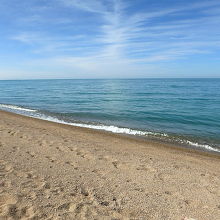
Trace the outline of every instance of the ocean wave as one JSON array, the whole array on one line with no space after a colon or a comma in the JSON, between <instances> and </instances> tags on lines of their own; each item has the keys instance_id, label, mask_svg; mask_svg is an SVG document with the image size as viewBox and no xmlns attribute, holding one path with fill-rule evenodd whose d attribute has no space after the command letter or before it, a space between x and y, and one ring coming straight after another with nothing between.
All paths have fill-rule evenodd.
<instances>
[{"instance_id":1,"label":"ocean wave","mask_svg":"<svg viewBox=\"0 0 220 220\"><path fill-rule=\"evenodd\" d=\"M118 126L109 125L98 124L100 125L89 124L83 123L67 122L51 116L41 115L41 117L39 118L49 121L51 121L64 124L72 125L72 126L88 128L98 130L102 130L114 133L123 134L133 135L146 136L150 135L155 136L161 136L165 137L168 136L167 134L163 133L159 133L147 131L142 131L129 128L117 127Z\"/></svg>"},{"instance_id":2,"label":"ocean wave","mask_svg":"<svg viewBox=\"0 0 220 220\"><path fill-rule=\"evenodd\" d=\"M190 145L198 148L205 149L211 151L219 152L220 154L220 150L216 148L210 146L206 144L201 144L187 140L185 142Z\"/></svg>"},{"instance_id":3,"label":"ocean wave","mask_svg":"<svg viewBox=\"0 0 220 220\"><path fill-rule=\"evenodd\" d=\"M114 133L132 135L141 136L150 137L148 136L154 137L163 138L169 138L169 135L164 133L160 133L147 131L142 131L129 128L117 127L118 126L108 125L96 125L80 123L67 122L54 117L43 115L41 115L40 118L44 120L51 121L58 123L60 123L74 126L78 127L82 127L87 128L98 130L102 130ZM220 153L220 150L209 145L205 144L201 144L187 140L179 139L173 140L175 141L182 144L186 144L194 147L203 150L211 151Z\"/></svg>"},{"instance_id":4,"label":"ocean wave","mask_svg":"<svg viewBox=\"0 0 220 220\"><path fill-rule=\"evenodd\" d=\"M21 111L30 112L36 112L37 110L30 109L21 107L15 105L1 104L0 103L0 108L4 110L5 110L9 109L10 111L10 109L13 110Z\"/></svg>"},{"instance_id":5,"label":"ocean wave","mask_svg":"<svg viewBox=\"0 0 220 220\"><path fill-rule=\"evenodd\" d=\"M170 140L180 144L185 144L201 150L205 150L220 153L220 149L218 149L207 144L198 144L200 143L189 141L191 140L176 138L176 139L169 135L165 133L154 132L150 131L143 131L130 128L120 127L112 125L96 124L81 123L75 122L68 122L60 119L56 117L45 114L33 109L25 108L14 105L2 104L0 104L0 109L12 111L19 114L19 113L27 116L44 120L73 126L78 127L88 128L97 130L101 130L114 133L121 134L133 135L135 136L150 137L161 138L159 139L164 138L163 140Z\"/></svg>"}]
</instances>

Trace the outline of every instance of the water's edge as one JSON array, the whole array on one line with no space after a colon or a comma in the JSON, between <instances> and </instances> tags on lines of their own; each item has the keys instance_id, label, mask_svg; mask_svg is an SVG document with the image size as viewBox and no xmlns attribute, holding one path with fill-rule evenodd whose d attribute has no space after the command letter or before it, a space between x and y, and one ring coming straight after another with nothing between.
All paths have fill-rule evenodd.
<instances>
[{"instance_id":1,"label":"water's edge","mask_svg":"<svg viewBox=\"0 0 220 220\"><path fill-rule=\"evenodd\" d=\"M161 142L168 143L180 146L180 147L184 147L194 149L201 151L213 153L218 154L220 154L220 149L218 149L214 147L207 144L200 144L186 139L175 137L173 137L165 133L160 133L156 132L139 130L111 125L107 125L95 123L86 123L79 121L75 122L63 119L59 119L58 117L52 116L44 113L39 110L29 108L20 106L4 104L0 104L0 109L7 112L10 112L26 116L43 120L48 121L79 127L87 128L97 130L101 130L113 133L126 135L144 138L148 138L151 140L153 140Z\"/></svg>"}]
</instances>

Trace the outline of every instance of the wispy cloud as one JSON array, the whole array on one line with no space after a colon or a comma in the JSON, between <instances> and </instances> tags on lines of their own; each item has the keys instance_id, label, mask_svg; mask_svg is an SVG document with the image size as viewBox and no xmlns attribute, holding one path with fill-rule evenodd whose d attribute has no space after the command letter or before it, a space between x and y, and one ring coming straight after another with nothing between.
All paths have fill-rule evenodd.
<instances>
[{"instance_id":1,"label":"wispy cloud","mask_svg":"<svg viewBox=\"0 0 220 220\"><path fill-rule=\"evenodd\" d=\"M127 66L132 66L136 68L138 64L143 63L147 65L157 62L167 62L173 60L178 60L193 56L205 54L215 53L217 48L220 48L220 31L217 26L220 22L220 3L218 0L206 1L195 1L182 4L177 2L174 6L155 7L160 4L147 5L145 0L142 2L143 8L136 4L135 1L115 0L55 0L57 8L50 3L42 8L38 5L33 6L32 12L36 6L37 13L29 14L17 20L22 30L12 34L9 39L27 45L33 54L43 54L46 63L56 63L60 65L81 68L93 68L96 70L114 65L121 69ZM60 13L61 10L63 15L59 18L56 16L50 16L51 13ZM48 30L48 24L54 28ZM33 23L35 28L29 28ZM35 62L42 62L42 58L41 60ZM64 31L65 35L61 33Z\"/></svg>"},{"instance_id":2,"label":"wispy cloud","mask_svg":"<svg viewBox=\"0 0 220 220\"><path fill-rule=\"evenodd\" d=\"M160 58L164 56L164 60L174 59L193 54L202 53L202 49L198 47L197 41L201 38L201 34L206 35L202 38L206 38L209 34L207 31L208 26L213 24L214 19L216 23L220 20L220 16L213 16L207 13L196 17L189 19L180 17L186 13L194 13L195 9L198 12L204 8L215 9L220 5L219 1L206 1L192 4L176 6L175 7L161 10L148 11L144 12L134 12L133 14L129 14L125 11L128 7L125 2L118 0L112 1L112 7L109 8L100 1L80 1L62 0L66 5L90 12L99 14L104 24L98 27L101 32L96 38L96 42L103 43L97 52L99 54L106 58L122 57L128 59L131 51L131 55L135 53L138 54L138 48L142 48L142 52L146 49L146 61L154 61L163 60ZM148 42L151 42L151 47L158 51L155 55L155 51L151 54L148 48L145 48ZM215 36L213 41L218 42L218 36ZM208 42L204 42L202 46L209 46ZM168 49L166 53L163 43ZM203 53L207 52L207 48L204 48ZM169 51L173 51L171 56ZM143 57L143 52L139 55ZM174 39L177 43L173 44ZM164 17L164 21L160 20ZM180 16L178 19L178 12Z\"/></svg>"},{"instance_id":3,"label":"wispy cloud","mask_svg":"<svg viewBox=\"0 0 220 220\"><path fill-rule=\"evenodd\" d=\"M103 14L106 13L106 8L102 1L98 0L92 0L94 1L86 0L83 1L79 0L60 0L65 6L69 7L73 7L90 12Z\"/></svg>"}]
</instances>

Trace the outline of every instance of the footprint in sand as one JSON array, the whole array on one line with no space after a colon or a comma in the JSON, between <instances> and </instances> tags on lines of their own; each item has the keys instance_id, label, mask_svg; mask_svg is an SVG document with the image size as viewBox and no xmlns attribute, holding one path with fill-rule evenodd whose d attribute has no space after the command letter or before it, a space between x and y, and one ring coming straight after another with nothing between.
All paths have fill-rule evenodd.
<instances>
[{"instance_id":1,"label":"footprint in sand","mask_svg":"<svg viewBox=\"0 0 220 220\"><path fill-rule=\"evenodd\" d=\"M22 188L25 189L37 189L41 188L41 187L43 183L38 179L29 179L31 180L27 180L21 183Z\"/></svg>"},{"instance_id":2,"label":"footprint in sand","mask_svg":"<svg viewBox=\"0 0 220 220\"><path fill-rule=\"evenodd\" d=\"M38 141L38 144L41 146L52 146L54 143L55 142L44 140L40 141Z\"/></svg>"},{"instance_id":3,"label":"footprint in sand","mask_svg":"<svg viewBox=\"0 0 220 220\"><path fill-rule=\"evenodd\" d=\"M63 146L57 146L56 149L60 152L67 152Z\"/></svg>"},{"instance_id":4,"label":"footprint in sand","mask_svg":"<svg viewBox=\"0 0 220 220\"><path fill-rule=\"evenodd\" d=\"M94 209L91 205L93 204L90 202L81 202L77 203L67 202L69 203L60 204L62 205L58 206L57 210L59 213L59 217L60 215L61 219L88 219L89 215L92 220L95 214L96 216L97 214Z\"/></svg>"},{"instance_id":5,"label":"footprint in sand","mask_svg":"<svg viewBox=\"0 0 220 220\"><path fill-rule=\"evenodd\" d=\"M33 152L27 151L26 153L32 157L32 158L36 157L36 154Z\"/></svg>"},{"instance_id":6,"label":"footprint in sand","mask_svg":"<svg viewBox=\"0 0 220 220\"><path fill-rule=\"evenodd\" d=\"M54 157L46 156L47 159L52 163L56 162L56 159Z\"/></svg>"},{"instance_id":7,"label":"footprint in sand","mask_svg":"<svg viewBox=\"0 0 220 220\"><path fill-rule=\"evenodd\" d=\"M89 197L89 193L88 190L85 189L87 188L81 187L80 188L80 192L82 195L87 197L88 195Z\"/></svg>"},{"instance_id":8,"label":"footprint in sand","mask_svg":"<svg viewBox=\"0 0 220 220\"><path fill-rule=\"evenodd\" d=\"M118 165L119 165L118 161L113 161L112 163L115 168L118 169Z\"/></svg>"},{"instance_id":9,"label":"footprint in sand","mask_svg":"<svg viewBox=\"0 0 220 220\"><path fill-rule=\"evenodd\" d=\"M113 158L109 156L102 156L98 158L100 159L98 160L102 160L110 162L114 167L114 168L119 169L117 168L121 168L122 164L120 163L119 162L119 161L114 158Z\"/></svg>"},{"instance_id":10,"label":"footprint in sand","mask_svg":"<svg viewBox=\"0 0 220 220\"><path fill-rule=\"evenodd\" d=\"M65 203L59 206L58 206L57 210L62 211L69 212L73 212L75 210L76 204L69 202L67 203Z\"/></svg>"},{"instance_id":11,"label":"footprint in sand","mask_svg":"<svg viewBox=\"0 0 220 220\"><path fill-rule=\"evenodd\" d=\"M74 147L72 147L68 146L67 148L72 152L74 152L78 150L78 148Z\"/></svg>"},{"instance_id":12,"label":"footprint in sand","mask_svg":"<svg viewBox=\"0 0 220 220\"><path fill-rule=\"evenodd\" d=\"M12 168L11 164L9 164L6 162L2 160L0 160L0 177L3 176L7 175L7 174L12 172L13 170L13 166Z\"/></svg>"},{"instance_id":13,"label":"footprint in sand","mask_svg":"<svg viewBox=\"0 0 220 220\"><path fill-rule=\"evenodd\" d=\"M8 133L9 134L12 136L13 136L17 133L11 130L9 130Z\"/></svg>"},{"instance_id":14,"label":"footprint in sand","mask_svg":"<svg viewBox=\"0 0 220 220\"><path fill-rule=\"evenodd\" d=\"M25 135L21 135L20 138L23 139L31 139L31 137Z\"/></svg>"},{"instance_id":15,"label":"footprint in sand","mask_svg":"<svg viewBox=\"0 0 220 220\"><path fill-rule=\"evenodd\" d=\"M42 186L41 188L41 192L42 190L44 195L46 197L44 198L50 199L54 197L55 197L60 194L64 194L65 188L61 185L60 184L56 185L50 184L49 182L45 182Z\"/></svg>"},{"instance_id":16,"label":"footprint in sand","mask_svg":"<svg viewBox=\"0 0 220 220\"><path fill-rule=\"evenodd\" d=\"M42 185L45 183L44 179L41 178L36 175L31 171L27 172L17 171L15 171L15 175L20 178L22 182L21 183L22 188L26 190L41 189Z\"/></svg>"},{"instance_id":17,"label":"footprint in sand","mask_svg":"<svg viewBox=\"0 0 220 220\"><path fill-rule=\"evenodd\" d=\"M156 171L153 167L145 164L140 164L136 169L136 170L141 171L154 172Z\"/></svg>"},{"instance_id":18,"label":"footprint in sand","mask_svg":"<svg viewBox=\"0 0 220 220\"><path fill-rule=\"evenodd\" d=\"M20 147L14 146L11 148L13 149L12 152L15 153L15 152L20 150Z\"/></svg>"},{"instance_id":19,"label":"footprint in sand","mask_svg":"<svg viewBox=\"0 0 220 220\"><path fill-rule=\"evenodd\" d=\"M28 178L28 172L16 171L15 170L15 175L20 178Z\"/></svg>"},{"instance_id":20,"label":"footprint in sand","mask_svg":"<svg viewBox=\"0 0 220 220\"><path fill-rule=\"evenodd\" d=\"M19 202L17 198L16 197L9 194L2 194L4 195L0 195L0 219L31 219L37 217L33 207L20 207L16 204Z\"/></svg>"},{"instance_id":21,"label":"footprint in sand","mask_svg":"<svg viewBox=\"0 0 220 220\"><path fill-rule=\"evenodd\" d=\"M29 193L25 195L25 198L31 200L29 201L33 201L37 199L37 192L33 191L29 192Z\"/></svg>"},{"instance_id":22,"label":"footprint in sand","mask_svg":"<svg viewBox=\"0 0 220 220\"><path fill-rule=\"evenodd\" d=\"M8 215L8 213L9 215L11 211L11 207L15 205L17 203L17 199L16 197L9 194L2 194L4 195L0 195L0 217L5 217L5 220Z\"/></svg>"},{"instance_id":23,"label":"footprint in sand","mask_svg":"<svg viewBox=\"0 0 220 220\"><path fill-rule=\"evenodd\" d=\"M12 204L16 204L17 202L17 198L15 196L8 194L2 194L4 195L0 195L0 207L4 206L5 205Z\"/></svg>"},{"instance_id":24,"label":"footprint in sand","mask_svg":"<svg viewBox=\"0 0 220 220\"><path fill-rule=\"evenodd\" d=\"M76 155L81 157L82 158L89 159L90 160L95 159L94 155L91 154L91 153L84 150L76 150Z\"/></svg>"},{"instance_id":25,"label":"footprint in sand","mask_svg":"<svg viewBox=\"0 0 220 220\"><path fill-rule=\"evenodd\" d=\"M11 181L9 180L0 180L0 194L4 192L5 190L6 189L12 185Z\"/></svg>"},{"instance_id":26,"label":"footprint in sand","mask_svg":"<svg viewBox=\"0 0 220 220\"><path fill-rule=\"evenodd\" d=\"M76 155L81 156L79 157L85 158L85 156L82 151L77 150L76 153Z\"/></svg>"},{"instance_id":27,"label":"footprint in sand","mask_svg":"<svg viewBox=\"0 0 220 220\"><path fill-rule=\"evenodd\" d=\"M74 162L66 161L65 164L69 165L75 168L77 168L76 164Z\"/></svg>"},{"instance_id":28,"label":"footprint in sand","mask_svg":"<svg viewBox=\"0 0 220 220\"><path fill-rule=\"evenodd\" d=\"M95 206L94 201L90 200L85 200L87 201L79 201L76 203L68 202L70 203L65 203L59 206L57 209L60 213L61 219L109 219L121 219L128 220L128 218L124 217L119 213L115 211L111 210L106 210L106 204L108 203L103 202L102 204L96 205Z\"/></svg>"}]
</instances>

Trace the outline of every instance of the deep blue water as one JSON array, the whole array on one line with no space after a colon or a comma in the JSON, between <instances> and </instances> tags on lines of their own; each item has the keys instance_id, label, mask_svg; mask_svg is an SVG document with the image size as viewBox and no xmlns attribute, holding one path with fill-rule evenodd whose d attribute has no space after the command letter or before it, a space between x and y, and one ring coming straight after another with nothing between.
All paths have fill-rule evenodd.
<instances>
[{"instance_id":1,"label":"deep blue water","mask_svg":"<svg viewBox=\"0 0 220 220\"><path fill-rule=\"evenodd\" d=\"M220 149L220 79L125 79L121 80L117 79L109 80L31 80L9 81L0 81L0 108L5 110L61 122L72 123L76 125L84 126L107 130L114 132L140 135L167 141L172 141L194 146L194 147L213 150L211 148Z\"/></svg>"}]
</instances>

